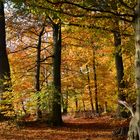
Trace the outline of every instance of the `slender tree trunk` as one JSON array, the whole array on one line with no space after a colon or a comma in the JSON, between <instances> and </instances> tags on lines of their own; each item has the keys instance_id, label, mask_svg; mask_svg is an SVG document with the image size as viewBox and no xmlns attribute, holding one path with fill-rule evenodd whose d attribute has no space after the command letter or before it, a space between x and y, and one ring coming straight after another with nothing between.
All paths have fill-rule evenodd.
<instances>
[{"instance_id":1,"label":"slender tree trunk","mask_svg":"<svg viewBox=\"0 0 140 140\"><path fill-rule=\"evenodd\" d=\"M77 96L75 94L75 109L77 113L79 109Z\"/></svg>"},{"instance_id":2,"label":"slender tree trunk","mask_svg":"<svg viewBox=\"0 0 140 140\"><path fill-rule=\"evenodd\" d=\"M130 122L128 136L128 140L140 140L140 0L138 0L136 9L135 18L136 16L135 27L135 50L136 48L135 57L135 76L136 90L137 96L136 107L136 111L134 116L131 120Z\"/></svg>"},{"instance_id":3,"label":"slender tree trunk","mask_svg":"<svg viewBox=\"0 0 140 140\"><path fill-rule=\"evenodd\" d=\"M61 24L53 24L53 33L54 49L53 66L53 82L54 88L52 108L52 123L54 126L58 126L62 125L62 121L61 108Z\"/></svg>"},{"instance_id":4,"label":"slender tree trunk","mask_svg":"<svg viewBox=\"0 0 140 140\"><path fill-rule=\"evenodd\" d=\"M44 30L45 27L43 27L39 35L37 48L37 52L36 65L36 85L35 86L37 94L38 94L39 94L40 90L40 67L41 59L40 61L41 57L41 40ZM38 96L37 103L37 116L38 120L40 118L42 118L42 114L40 108L40 99L39 95L36 96Z\"/></svg>"},{"instance_id":5,"label":"slender tree trunk","mask_svg":"<svg viewBox=\"0 0 140 140\"><path fill-rule=\"evenodd\" d=\"M82 102L84 111L85 113L86 109L84 98L82 94Z\"/></svg>"},{"instance_id":6,"label":"slender tree trunk","mask_svg":"<svg viewBox=\"0 0 140 140\"><path fill-rule=\"evenodd\" d=\"M3 97L3 93L6 91L10 91L11 85L10 72L10 68L7 54L6 49L6 39L5 24L4 6L4 4L1 0L0 2L0 100L4 100L5 98ZM3 105L7 107L5 108L9 108L6 110L10 111L12 106L10 102L10 104ZM0 117L4 117L3 116L1 113L2 109L0 112Z\"/></svg>"},{"instance_id":7,"label":"slender tree trunk","mask_svg":"<svg viewBox=\"0 0 140 140\"><path fill-rule=\"evenodd\" d=\"M115 62L117 75L117 79L118 95L118 99L124 101L126 100L125 96L123 91L125 87L125 83L123 77L124 79L124 71L123 62L121 50L120 44L121 46L121 37L119 29L119 26L117 22L116 25L117 23L116 28L116 32L114 32L114 38L115 54ZM123 106L119 104L118 105L118 115L119 117L123 117L124 110L124 106Z\"/></svg>"},{"instance_id":8,"label":"slender tree trunk","mask_svg":"<svg viewBox=\"0 0 140 140\"><path fill-rule=\"evenodd\" d=\"M94 112L94 108L93 101L91 88L90 84L90 80L89 69L88 65L86 65L87 74L88 82L88 87L89 93L90 103L92 111L93 114Z\"/></svg>"},{"instance_id":9,"label":"slender tree trunk","mask_svg":"<svg viewBox=\"0 0 140 140\"><path fill-rule=\"evenodd\" d=\"M66 98L64 99L63 97L63 114L67 114L68 112L68 90L66 93Z\"/></svg>"},{"instance_id":10,"label":"slender tree trunk","mask_svg":"<svg viewBox=\"0 0 140 140\"><path fill-rule=\"evenodd\" d=\"M98 100L98 93L97 84L97 80L96 67L96 61L95 52L95 48L93 48L93 69L94 77L94 81L95 95L95 105L96 113L99 113Z\"/></svg>"},{"instance_id":11,"label":"slender tree trunk","mask_svg":"<svg viewBox=\"0 0 140 140\"><path fill-rule=\"evenodd\" d=\"M107 113L107 109L108 105L107 107L107 102L105 102L104 105L104 113Z\"/></svg>"}]
</instances>

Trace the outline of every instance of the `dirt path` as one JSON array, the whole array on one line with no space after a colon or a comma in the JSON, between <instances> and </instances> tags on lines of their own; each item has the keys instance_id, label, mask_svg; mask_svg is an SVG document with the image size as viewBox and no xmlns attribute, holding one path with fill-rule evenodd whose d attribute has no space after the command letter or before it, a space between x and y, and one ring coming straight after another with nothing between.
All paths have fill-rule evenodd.
<instances>
[{"instance_id":1,"label":"dirt path","mask_svg":"<svg viewBox=\"0 0 140 140\"><path fill-rule=\"evenodd\" d=\"M65 123L64 126L60 127L49 127L45 124L41 123L31 124L22 128L23 129L19 129L16 127L7 123L1 123L0 128L0 140L112 140L112 131L115 127L119 126L122 122L117 122L113 119L107 116L108 117L99 117L92 119L87 119L66 117L63 118ZM120 138L117 140L121 140ZM125 140L124 137L123 140Z\"/></svg>"}]
</instances>

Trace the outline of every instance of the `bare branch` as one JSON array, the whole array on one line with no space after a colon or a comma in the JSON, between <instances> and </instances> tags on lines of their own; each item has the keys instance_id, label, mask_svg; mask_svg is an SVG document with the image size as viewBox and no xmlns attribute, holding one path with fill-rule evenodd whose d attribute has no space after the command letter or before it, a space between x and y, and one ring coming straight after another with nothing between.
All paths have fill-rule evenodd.
<instances>
[{"instance_id":1,"label":"bare branch","mask_svg":"<svg viewBox=\"0 0 140 140\"><path fill-rule=\"evenodd\" d=\"M131 113L132 117L134 117L134 113L132 108L133 107L129 105L126 101L118 100L118 103L124 105Z\"/></svg>"},{"instance_id":2,"label":"bare branch","mask_svg":"<svg viewBox=\"0 0 140 140\"><path fill-rule=\"evenodd\" d=\"M49 56L48 56L41 60L39 61L42 62L43 62L49 58L51 58L55 56L53 55Z\"/></svg>"},{"instance_id":3,"label":"bare branch","mask_svg":"<svg viewBox=\"0 0 140 140\"><path fill-rule=\"evenodd\" d=\"M117 30L110 29L105 27L101 27L94 25L84 25L86 24L83 25L75 23L65 23L65 25L73 26L80 27L87 28L91 29L89 28L93 29L92 28L99 30L102 30L110 32L114 32ZM132 36L134 35L122 33L121 35L126 36Z\"/></svg>"}]
</instances>

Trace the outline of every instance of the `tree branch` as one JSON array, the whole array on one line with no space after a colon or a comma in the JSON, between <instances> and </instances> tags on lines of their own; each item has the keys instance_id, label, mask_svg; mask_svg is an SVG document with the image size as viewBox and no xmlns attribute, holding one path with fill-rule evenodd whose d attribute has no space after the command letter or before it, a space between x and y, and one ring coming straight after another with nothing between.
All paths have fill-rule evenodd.
<instances>
[{"instance_id":1,"label":"tree branch","mask_svg":"<svg viewBox=\"0 0 140 140\"><path fill-rule=\"evenodd\" d=\"M111 14L118 17L122 17L127 16L125 17L129 17L133 18L134 16L133 14L129 14L127 13L128 14L121 13L123 14L116 12L112 11L111 9L99 8L99 5L95 5L93 6L92 4L92 8L88 7L84 6L86 5L81 5L77 3L72 2L65 0L66 1L53 2L49 0L47 0L45 1L53 5L60 5L60 3L62 7L63 4L68 4L74 6L78 8L80 8L87 11L98 12L102 12ZM72 16L74 16L74 15L67 12L62 11L58 10L55 12L57 12L65 14ZM121 0L118 1L122 2L123 5L127 6L128 9L128 6ZM79 17L83 17L85 15L80 15ZM129 7L129 9L133 10L135 9L133 9ZM78 16L79 15L75 15L75 17L78 17ZM124 20L125 18L122 19Z\"/></svg>"},{"instance_id":2,"label":"tree branch","mask_svg":"<svg viewBox=\"0 0 140 140\"><path fill-rule=\"evenodd\" d=\"M132 117L134 117L134 113L132 108L133 107L129 105L126 101L118 100L118 103L124 105L131 113Z\"/></svg>"},{"instance_id":3,"label":"tree branch","mask_svg":"<svg viewBox=\"0 0 140 140\"><path fill-rule=\"evenodd\" d=\"M93 25L83 25L75 23L65 23L65 25L73 26L80 27L87 28L91 29L90 28L92 29L93 28L98 30L102 30L110 32L115 32L116 30L105 28L107 27L101 27ZM132 35L123 33L120 35L127 36L134 36Z\"/></svg>"}]
</instances>

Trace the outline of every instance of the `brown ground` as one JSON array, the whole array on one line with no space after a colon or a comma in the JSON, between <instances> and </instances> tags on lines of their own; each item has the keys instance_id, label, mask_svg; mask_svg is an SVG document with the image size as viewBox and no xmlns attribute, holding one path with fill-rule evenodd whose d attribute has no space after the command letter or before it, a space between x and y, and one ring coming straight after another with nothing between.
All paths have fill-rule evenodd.
<instances>
[{"instance_id":1,"label":"brown ground","mask_svg":"<svg viewBox=\"0 0 140 140\"><path fill-rule=\"evenodd\" d=\"M65 123L64 126L60 127L48 127L46 124L42 123L31 123L26 126L22 127L23 128L16 127L12 124L8 122L6 122L0 123L0 140L121 140L121 139L125 140L127 138L116 138L112 137L112 131L116 128L121 126L127 125L127 122L125 121L120 121L112 118L108 116L105 116L101 117L96 117L92 119L75 118L69 117L64 117L63 119Z\"/></svg>"}]
</instances>

